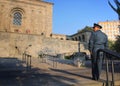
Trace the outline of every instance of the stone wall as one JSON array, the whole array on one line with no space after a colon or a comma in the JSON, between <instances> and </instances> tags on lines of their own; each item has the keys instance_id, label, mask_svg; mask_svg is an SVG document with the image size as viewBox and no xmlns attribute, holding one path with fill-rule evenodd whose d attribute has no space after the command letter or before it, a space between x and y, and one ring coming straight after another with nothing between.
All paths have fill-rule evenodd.
<instances>
[{"instance_id":1,"label":"stone wall","mask_svg":"<svg viewBox=\"0 0 120 86\"><path fill-rule=\"evenodd\" d=\"M51 37L54 38L64 40L66 40L66 35L60 34L51 34Z\"/></svg>"},{"instance_id":2,"label":"stone wall","mask_svg":"<svg viewBox=\"0 0 120 86\"><path fill-rule=\"evenodd\" d=\"M78 42L74 41L64 40L49 38L43 37L45 36L37 35L24 34L18 33L20 34L15 33L1 32L0 33L0 56L3 57L12 57L23 56L21 55L25 52L33 56L33 57L37 57L38 55L42 53L47 54L55 55L58 54L69 53L78 52ZM80 46L81 52L86 50L83 45L82 43Z\"/></svg>"}]
</instances>

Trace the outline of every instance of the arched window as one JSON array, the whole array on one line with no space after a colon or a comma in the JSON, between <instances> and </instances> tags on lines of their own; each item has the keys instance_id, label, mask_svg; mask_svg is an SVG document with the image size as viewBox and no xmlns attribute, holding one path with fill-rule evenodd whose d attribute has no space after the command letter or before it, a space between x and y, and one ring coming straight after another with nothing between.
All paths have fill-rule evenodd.
<instances>
[{"instance_id":1,"label":"arched window","mask_svg":"<svg viewBox=\"0 0 120 86\"><path fill-rule=\"evenodd\" d=\"M22 14L19 12L14 12L13 17L13 24L19 26L21 25L22 21Z\"/></svg>"},{"instance_id":2,"label":"arched window","mask_svg":"<svg viewBox=\"0 0 120 86\"><path fill-rule=\"evenodd\" d=\"M82 41L85 42L85 37L86 36L82 35Z\"/></svg>"},{"instance_id":3,"label":"arched window","mask_svg":"<svg viewBox=\"0 0 120 86\"><path fill-rule=\"evenodd\" d=\"M71 39L74 41L74 38Z\"/></svg>"},{"instance_id":4,"label":"arched window","mask_svg":"<svg viewBox=\"0 0 120 86\"><path fill-rule=\"evenodd\" d=\"M79 41L81 41L81 37L79 35Z\"/></svg>"},{"instance_id":5,"label":"arched window","mask_svg":"<svg viewBox=\"0 0 120 86\"><path fill-rule=\"evenodd\" d=\"M75 37L76 42L77 41L77 37Z\"/></svg>"}]
</instances>

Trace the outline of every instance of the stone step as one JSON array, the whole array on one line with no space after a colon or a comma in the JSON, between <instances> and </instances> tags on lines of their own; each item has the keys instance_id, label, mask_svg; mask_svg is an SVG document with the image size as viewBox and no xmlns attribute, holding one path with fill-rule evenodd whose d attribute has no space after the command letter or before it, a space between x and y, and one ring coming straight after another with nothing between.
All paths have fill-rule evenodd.
<instances>
[{"instance_id":1,"label":"stone step","mask_svg":"<svg viewBox=\"0 0 120 86\"><path fill-rule=\"evenodd\" d=\"M80 82L80 84L78 85L85 86L106 86L106 82L105 81L103 82L99 81L101 82L97 81L83 81L85 82ZM120 81L115 81L115 82L114 86L120 86ZM109 82L109 86L111 86L111 82ZM77 86L76 84L75 86Z\"/></svg>"},{"instance_id":2,"label":"stone step","mask_svg":"<svg viewBox=\"0 0 120 86\"><path fill-rule=\"evenodd\" d=\"M120 86L120 80L116 81L115 82L115 86Z\"/></svg>"},{"instance_id":3,"label":"stone step","mask_svg":"<svg viewBox=\"0 0 120 86\"><path fill-rule=\"evenodd\" d=\"M87 81L80 81L82 82L75 84L70 85L72 86L106 86L106 82L93 81L89 80ZM115 82L114 86L120 86L120 81L115 81ZM109 86L111 86L111 82L109 82Z\"/></svg>"},{"instance_id":4,"label":"stone step","mask_svg":"<svg viewBox=\"0 0 120 86\"><path fill-rule=\"evenodd\" d=\"M78 85L74 85L77 86L104 86L102 82L95 82L90 81L90 82L81 83Z\"/></svg>"}]
</instances>

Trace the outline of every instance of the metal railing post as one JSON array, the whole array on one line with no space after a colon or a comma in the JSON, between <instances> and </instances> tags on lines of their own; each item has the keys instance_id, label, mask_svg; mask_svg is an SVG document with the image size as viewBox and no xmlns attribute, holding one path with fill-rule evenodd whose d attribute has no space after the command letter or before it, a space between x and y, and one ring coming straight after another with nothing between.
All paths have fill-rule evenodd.
<instances>
[{"instance_id":1,"label":"metal railing post","mask_svg":"<svg viewBox=\"0 0 120 86\"><path fill-rule=\"evenodd\" d=\"M114 86L114 61L111 60L111 64L112 74L112 81L111 86Z\"/></svg>"},{"instance_id":2,"label":"metal railing post","mask_svg":"<svg viewBox=\"0 0 120 86\"><path fill-rule=\"evenodd\" d=\"M26 60L27 67L27 71L28 69L28 54L27 57L27 62Z\"/></svg>"},{"instance_id":3,"label":"metal railing post","mask_svg":"<svg viewBox=\"0 0 120 86\"><path fill-rule=\"evenodd\" d=\"M30 70L31 68L31 58L32 56L30 54Z\"/></svg>"},{"instance_id":4,"label":"metal railing post","mask_svg":"<svg viewBox=\"0 0 120 86\"><path fill-rule=\"evenodd\" d=\"M109 76L108 78L109 66L108 59L104 59L106 60L106 86L109 86Z\"/></svg>"},{"instance_id":5,"label":"metal railing post","mask_svg":"<svg viewBox=\"0 0 120 86\"><path fill-rule=\"evenodd\" d=\"M24 60L26 63L27 54L25 52L25 56Z\"/></svg>"},{"instance_id":6,"label":"metal railing post","mask_svg":"<svg viewBox=\"0 0 120 86\"><path fill-rule=\"evenodd\" d=\"M54 67L54 56L53 58L53 69Z\"/></svg>"},{"instance_id":7,"label":"metal railing post","mask_svg":"<svg viewBox=\"0 0 120 86\"><path fill-rule=\"evenodd\" d=\"M24 61L24 56L25 56L23 52L22 57L22 61Z\"/></svg>"}]
</instances>

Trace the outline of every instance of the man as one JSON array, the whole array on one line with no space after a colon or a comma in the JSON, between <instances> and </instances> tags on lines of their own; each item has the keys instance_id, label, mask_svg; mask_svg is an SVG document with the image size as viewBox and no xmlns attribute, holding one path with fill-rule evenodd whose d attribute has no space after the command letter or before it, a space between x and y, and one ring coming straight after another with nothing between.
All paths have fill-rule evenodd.
<instances>
[{"instance_id":1,"label":"man","mask_svg":"<svg viewBox=\"0 0 120 86\"><path fill-rule=\"evenodd\" d=\"M91 54L92 69L92 79L95 80L99 80L100 72L101 72L102 64L103 53L101 53L102 57L101 55L99 59L97 62L97 57L98 59L97 54L97 50L100 49L104 49L108 48L108 39L107 35L100 30L101 28L102 30L102 26L101 26L98 24L94 23L93 30L93 31L90 38L89 43L89 50Z\"/></svg>"}]
</instances>

